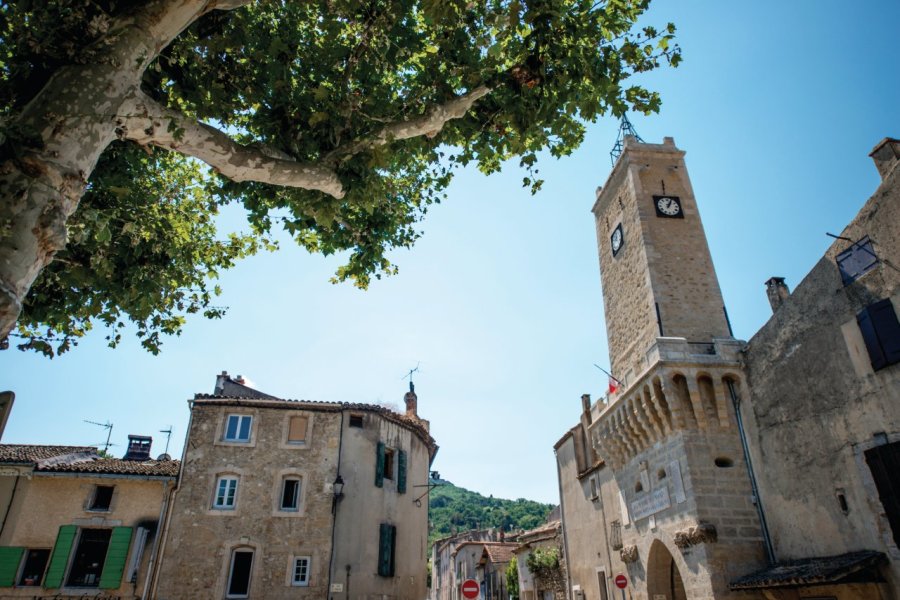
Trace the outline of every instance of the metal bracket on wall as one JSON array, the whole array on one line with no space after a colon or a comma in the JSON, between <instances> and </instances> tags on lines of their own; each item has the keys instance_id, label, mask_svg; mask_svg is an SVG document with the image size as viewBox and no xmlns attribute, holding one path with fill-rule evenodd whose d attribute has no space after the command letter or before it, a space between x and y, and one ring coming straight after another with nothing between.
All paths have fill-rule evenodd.
<instances>
[{"instance_id":1,"label":"metal bracket on wall","mask_svg":"<svg viewBox=\"0 0 900 600\"><path fill-rule=\"evenodd\" d=\"M421 500L430 493L430 491L436 487L447 484L441 483L435 483L434 480L440 480L439 472L435 471L431 471L429 481L428 483L419 485L414 485L413 488L420 488L424 487L427 488L420 496L413 500L414 504L418 507L422 506Z\"/></svg>"}]
</instances>

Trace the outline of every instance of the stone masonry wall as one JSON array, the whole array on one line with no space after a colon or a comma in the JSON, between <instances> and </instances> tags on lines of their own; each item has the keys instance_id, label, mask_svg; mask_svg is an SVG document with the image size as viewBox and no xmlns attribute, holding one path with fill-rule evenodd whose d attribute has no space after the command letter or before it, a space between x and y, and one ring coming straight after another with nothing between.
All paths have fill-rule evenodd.
<instances>
[{"instance_id":1,"label":"stone masonry wall","mask_svg":"<svg viewBox=\"0 0 900 600\"><path fill-rule=\"evenodd\" d=\"M160 600L190 599L198 600L224 597L231 554L234 548L243 547L254 549L250 597L283 598L322 598L326 596L328 562L331 549L332 495L330 486L335 477L340 413L290 410L291 404L285 402L285 410L240 406L239 402L205 402L194 402L180 488L174 501L159 579L158 596ZM253 415L253 431L249 445L221 442L225 416L236 413ZM216 479L220 474L232 474L240 477L235 510L212 509ZM297 512L277 511L282 477L287 473L301 475L301 509ZM290 447L284 444L287 419L292 413L310 416L307 445ZM310 556L312 561L309 587L297 588L289 585L292 556Z\"/></svg>"},{"instance_id":2,"label":"stone masonry wall","mask_svg":"<svg viewBox=\"0 0 900 600\"><path fill-rule=\"evenodd\" d=\"M895 593L900 593L900 550L894 540L865 458L865 451L879 443L900 441L900 364L893 364L874 372L856 320L857 313L869 304L890 297L896 313L900 315L900 168L885 169L885 180L840 235L855 242L868 234L881 263L849 285L843 285L834 258L852 243L838 239L751 341L744 353L750 396L743 406L763 503L779 560L839 554L862 549L881 551L887 555L889 584Z\"/></svg>"}]
</instances>

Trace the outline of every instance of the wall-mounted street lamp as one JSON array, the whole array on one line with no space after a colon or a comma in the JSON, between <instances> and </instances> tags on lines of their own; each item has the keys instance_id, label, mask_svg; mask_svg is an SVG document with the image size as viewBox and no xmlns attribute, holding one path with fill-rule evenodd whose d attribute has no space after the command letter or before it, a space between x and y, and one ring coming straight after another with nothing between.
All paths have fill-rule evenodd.
<instances>
[{"instance_id":1,"label":"wall-mounted street lamp","mask_svg":"<svg viewBox=\"0 0 900 600\"><path fill-rule=\"evenodd\" d=\"M432 482L440 479L439 472L435 471L430 471L430 480L425 484L412 486L418 488L423 487L428 488L421 495L414 500L415 505L419 507L423 506L421 501L433 488L446 484L440 483L436 483Z\"/></svg>"},{"instance_id":2,"label":"wall-mounted street lamp","mask_svg":"<svg viewBox=\"0 0 900 600\"><path fill-rule=\"evenodd\" d=\"M338 474L333 484L333 503L332 512L335 512L337 504L343 497L344 481L341 475Z\"/></svg>"}]
</instances>

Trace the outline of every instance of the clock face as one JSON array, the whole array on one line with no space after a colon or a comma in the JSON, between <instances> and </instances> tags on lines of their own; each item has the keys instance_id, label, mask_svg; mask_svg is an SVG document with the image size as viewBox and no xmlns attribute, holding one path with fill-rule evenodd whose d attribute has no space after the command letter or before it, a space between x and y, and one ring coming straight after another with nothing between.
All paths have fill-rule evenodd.
<instances>
[{"instance_id":1,"label":"clock face","mask_svg":"<svg viewBox=\"0 0 900 600\"><path fill-rule=\"evenodd\" d=\"M621 248L623 244L623 235L622 226L623 225L619 224L612 233L611 238L611 244L613 255L614 256L618 253Z\"/></svg>"},{"instance_id":2,"label":"clock face","mask_svg":"<svg viewBox=\"0 0 900 600\"><path fill-rule=\"evenodd\" d=\"M657 215L662 217L679 218L683 218L684 216L681 205L680 198L676 196L653 196L655 204Z\"/></svg>"}]
</instances>

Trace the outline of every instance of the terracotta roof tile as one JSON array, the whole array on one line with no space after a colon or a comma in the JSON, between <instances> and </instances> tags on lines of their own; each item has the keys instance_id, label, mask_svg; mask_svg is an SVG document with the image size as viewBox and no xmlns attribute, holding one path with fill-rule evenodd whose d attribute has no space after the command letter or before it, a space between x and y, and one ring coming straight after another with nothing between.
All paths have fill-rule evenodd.
<instances>
[{"instance_id":1,"label":"terracotta roof tile","mask_svg":"<svg viewBox=\"0 0 900 600\"><path fill-rule=\"evenodd\" d=\"M22 445L0 444L0 462L9 463L33 464L39 461L66 455L80 453L97 453L98 448L90 446L68 446L46 445Z\"/></svg>"},{"instance_id":2,"label":"terracotta roof tile","mask_svg":"<svg viewBox=\"0 0 900 600\"><path fill-rule=\"evenodd\" d=\"M281 403L283 408L303 408L328 412L338 412L344 410L353 410L377 413L387 420L391 421L404 426L416 433L429 448L433 456L437 449L436 442L419 420L405 415L396 413L382 406L362 403L332 402L305 400L284 399L272 397L265 398L255 397L235 397L212 394L198 393L194 395L194 400L206 403L225 404L234 404L243 406L276 407Z\"/></svg>"},{"instance_id":3,"label":"terracotta roof tile","mask_svg":"<svg viewBox=\"0 0 900 600\"><path fill-rule=\"evenodd\" d=\"M37 467L36 471L43 472L58 472L110 474L176 477L179 471L180 461L176 460L154 461L156 460L142 461L102 458L63 464L57 464Z\"/></svg>"},{"instance_id":4,"label":"terracotta roof tile","mask_svg":"<svg viewBox=\"0 0 900 600\"><path fill-rule=\"evenodd\" d=\"M508 563L513 556L513 551L517 548L518 544L516 543L495 543L493 544L485 544L485 552L488 556L489 560L494 564L503 563Z\"/></svg>"}]
</instances>

